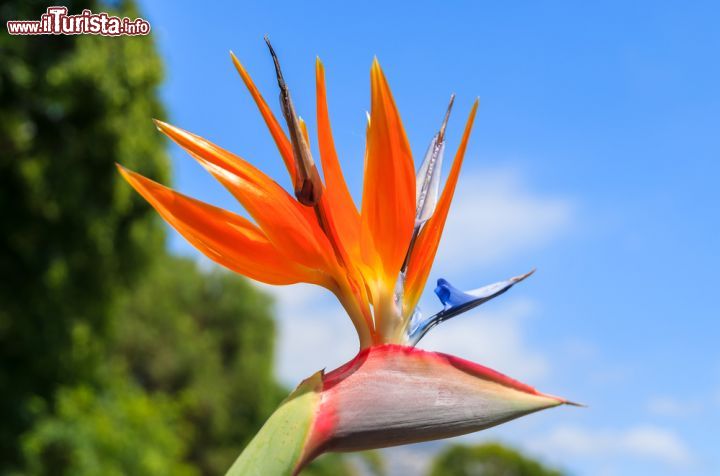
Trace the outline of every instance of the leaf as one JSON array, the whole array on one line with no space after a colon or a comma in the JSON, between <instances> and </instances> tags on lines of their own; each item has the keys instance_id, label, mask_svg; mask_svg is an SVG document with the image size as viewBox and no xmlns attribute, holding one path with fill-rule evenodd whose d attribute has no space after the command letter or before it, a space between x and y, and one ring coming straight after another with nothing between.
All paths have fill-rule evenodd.
<instances>
[{"instance_id":1,"label":"leaf","mask_svg":"<svg viewBox=\"0 0 720 476\"><path fill-rule=\"evenodd\" d=\"M320 393L322 389L322 372L318 372L301 383L295 391L281 404L251 441L228 471L225 476L244 476L293 475L304 455L304 451L320 402Z\"/></svg>"}]
</instances>

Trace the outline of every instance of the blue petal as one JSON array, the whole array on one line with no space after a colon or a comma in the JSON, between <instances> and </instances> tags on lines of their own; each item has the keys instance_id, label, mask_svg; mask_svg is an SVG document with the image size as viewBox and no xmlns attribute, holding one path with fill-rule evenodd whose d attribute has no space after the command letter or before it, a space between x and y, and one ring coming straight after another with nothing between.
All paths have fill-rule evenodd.
<instances>
[{"instance_id":1,"label":"blue petal","mask_svg":"<svg viewBox=\"0 0 720 476\"><path fill-rule=\"evenodd\" d=\"M475 299L475 296L466 293L452 286L447 280L441 278L437 280L437 285L434 291L444 306L446 310L456 306L459 306Z\"/></svg>"},{"instance_id":2,"label":"blue petal","mask_svg":"<svg viewBox=\"0 0 720 476\"><path fill-rule=\"evenodd\" d=\"M445 279L438 279L435 292L443 305L443 310L434 315L424 319L417 309L408 329L408 340L410 345L414 345L431 329L440 323L476 307L502 294L519 282L531 275L535 271L533 270L526 274L469 291L462 291L454 287Z\"/></svg>"}]
</instances>

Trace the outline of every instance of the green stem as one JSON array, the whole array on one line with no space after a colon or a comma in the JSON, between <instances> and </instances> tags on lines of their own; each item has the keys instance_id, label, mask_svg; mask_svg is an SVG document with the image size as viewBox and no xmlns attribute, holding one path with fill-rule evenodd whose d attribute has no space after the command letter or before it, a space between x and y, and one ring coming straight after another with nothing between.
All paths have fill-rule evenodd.
<instances>
[{"instance_id":1,"label":"green stem","mask_svg":"<svg viewBox=\"0 0 720 476\"><path fill-rule=\"evenodd\" d=\"M289 395L270 417L244 450L226 474L226 476L244 476L293 475L303 457L308 436L312 427L320 400L320 393L322 389L322 372L318 372L299 384L296 390Z\"/></svg>"}]
</instances>

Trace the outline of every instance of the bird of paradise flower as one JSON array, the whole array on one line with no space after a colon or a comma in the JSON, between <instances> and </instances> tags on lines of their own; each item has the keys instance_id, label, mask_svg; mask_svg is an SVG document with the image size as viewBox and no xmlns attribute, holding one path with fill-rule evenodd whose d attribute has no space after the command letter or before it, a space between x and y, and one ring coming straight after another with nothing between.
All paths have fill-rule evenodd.
<instances>
[{"instance_id":1,"label":"bird of paradise flower","mask_svg":"<svg viewBox=\"0 0 720 476\"><path fill-rule=\"evenodd\" d=\"M249 162L189 132L156 120L157 128L182 147L235 196L255 222L181 194L120 166L121 174L177 231L209 258L235 272L264 283L286 285L303 282L322 286L336 295L357 330L360 351L353 360L331 372L320 371L303 382L274 413L229 470L228 474L295 474L322 452L363 450L450 437L481 430L536 411L573 402L543 393L493 370L453 356L420 350L414 346L433 326L496 297L533 272L464 293L440 278L435 291L443 306L442 311L425 318L417 307L436 253L458 179L478 105L474 102L442 193L440 179L445 147L445 131L453 104L453 95L439 131L433 138L416 174L409 143L386 79L376 59L371 67L371 109L368 116L362 204L358 211L342 174L333 139L327 105L324 66L316 60L316 103L318 142L324 182L312 157L306 125L297 114L275 53L266 37L275 66L283 115L289 132L288 137L243 66L231 52L232 60L264 119L292 180L294 197Z\"/></svg>"}]
</instances>

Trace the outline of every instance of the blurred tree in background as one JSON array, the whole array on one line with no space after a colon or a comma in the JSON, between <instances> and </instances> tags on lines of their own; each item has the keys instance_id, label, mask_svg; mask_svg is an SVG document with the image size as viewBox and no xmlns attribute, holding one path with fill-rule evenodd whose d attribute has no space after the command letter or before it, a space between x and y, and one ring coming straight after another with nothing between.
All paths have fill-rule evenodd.
<instances>
[{"instance_id":1,"label":"blurred tree in background","mask_svg":"<svg viewBox=\"0 0 720 476\"><path fill-rule=\"evenodd\" d=\"M120 162L162 181L168 178L168 163L163 144L148 118L164 116L157 94L162 74L161 62L150 37L105 38L97 36L0 36L0 205L3 211L0 234L0 362L0 460L5 468L19 463L18 436L33 424L32 402L51 403L58 387L92 379L116 297L144 270L163 245L163 229L143 200L118 180L114 162ZM49 2L17 0L0 4L1 19L38 19ZM92 1L65 2L71 12L108 10L108 6ZM115 2L122 15L138 15L131 2Z\"/></svg>"},{"instance_id":2,"label":"blurred tree in background","mask_svg":"<svg viewBox=\"0 0 720 476\"><path fill-rule=\"evenodd\" d=\"M157 392L171 396L180 405L182 417L193 431L188 439L189 449L188 459L207 475L224 474L245 445L288 392L276 383L273 374L273 358L275 330L270 299L242 278L220 269L201 273L194 262L177 257L165 257L139 284L138 288L125 301L117 321L113 354L123 365L136 382L149 392Z\"/></svg>"},{"instance_id":3,"label":"blurred tree in background","mask_svg":"<svg viewBox=\"0 0 720 476\"><path fill-rule=\"evenodd\" d=\"M475 446L457 445L450 445L436 457L429 472L429 476L562 476L563 473L555 469L548 468L539 462L528 457L513 449L497 443L490 443Z\"/></svg>"},{"instance_id":4,"label":"blurred tree in background","mask_svg":"<svg viewBox=\"0 0 720 476\"><path fill-rule=\"evenodd\" d=\"M161 254L131 292L121 300L108 340L106 362L99 367L98 386L95 392L86 385L60 392L57 414L49 414L22 440L30 474L121 475L223 474L286 393L273 379L274 326L269 298L250 285L245 279L221 270L201 272L193 261Z\"/></svg>"},{"instance_id":5,"label":"blurred tree in background","mask_svg":"<svg viewBox=\"0 0 720 476\"><path fill-rule=\"evenodd\" d=\"M23 437L23 448L26 458L26 467L20 474L36 475L113 476L136 475L162 475L197 476L199 472L184 460L188 450L187 439L190 429L182 420L180 406L169 397L148 394L125 378L121 371L110 372L107 382L99 388L87 385L61 388L58 393L55 411L40 415L33 429Z\"/></svg>"}]
</instances>

